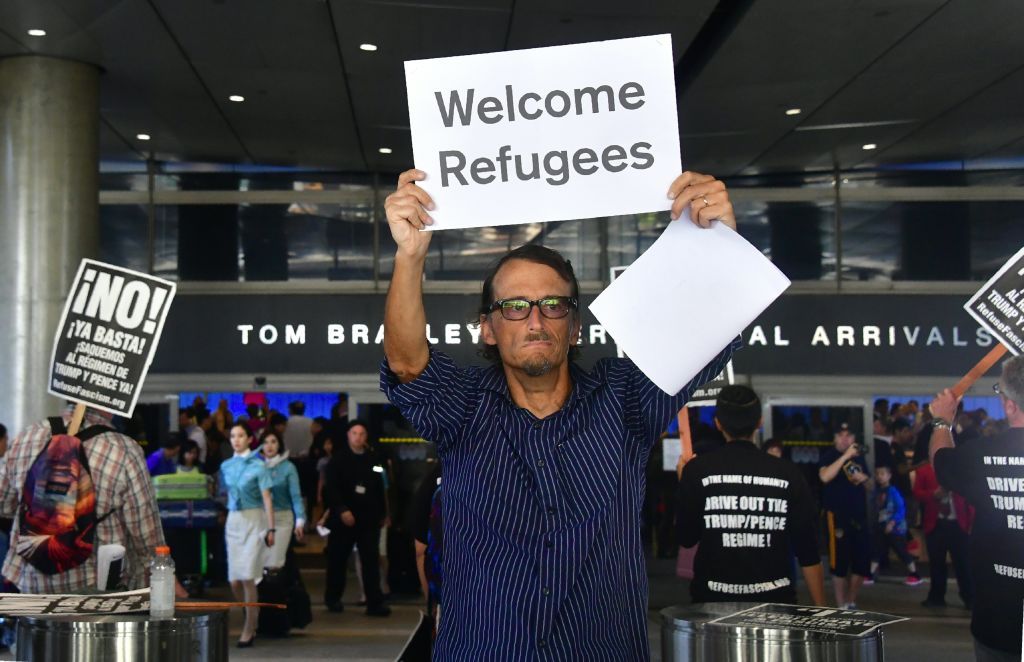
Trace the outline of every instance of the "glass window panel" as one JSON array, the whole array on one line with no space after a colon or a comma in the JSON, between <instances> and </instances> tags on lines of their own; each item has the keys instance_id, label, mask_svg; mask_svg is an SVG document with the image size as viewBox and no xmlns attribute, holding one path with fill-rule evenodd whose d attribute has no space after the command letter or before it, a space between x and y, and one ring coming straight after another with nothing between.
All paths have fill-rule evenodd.
<instances>
[{"instance_id":1,"label":"glass window panel","mask_svg":"<svg viewBox=\"0 0 1024 662\"><path fill-rule=\"evenodd\" d=\"M105 262L143 272L148 271L148 223L146 207L142 205L102 205L100 209L100 259Z\"/></svg>"},{"instance_id":2,"label":"glass window panel","mask_svg":"<svg viewBox=\"0 0 1024 662\"><path fill-rule=\"evenodd\" d=\"M918 281L941 280L986 280L1024 244L1024 202L951 202L844 202L842 214L843 278L847 280L905 280Z\"/></svg>"},{"instance_id":3,"label":"glass window panel","mask_svg":"<svg viewBox=\"0 0 1024 662\"><path fill-rule=\"evenodd\" d=\"M734 209L740 234L767 257L788 277L794 281L834 280L836 268L834 221L834 207L833 203L811 202L784 202L734 201Z\"/></svg>"}]
</instances>

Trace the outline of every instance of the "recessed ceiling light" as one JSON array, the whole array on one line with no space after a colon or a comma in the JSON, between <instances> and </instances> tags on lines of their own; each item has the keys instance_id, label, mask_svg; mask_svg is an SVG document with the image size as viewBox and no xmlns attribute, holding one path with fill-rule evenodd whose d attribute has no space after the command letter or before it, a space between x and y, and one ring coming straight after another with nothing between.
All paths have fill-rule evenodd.
<instances>
[{"instance_id":1,"label":"recessed ceiling light","mask_svg":"<svg viewBox=\"0 0 1024 662\"><path fill-rule=\"evenodd\" d=\"M378 49L377 45L368 43L364 43L359 46L360 50L371 52L377 51Z\"/></svg>"},{"instance_id":2,"label":"recessed ceiling light","mask_svg":"<svg viewBox=\"0 0 1024 662\"><path fill-rule=\"evenodd\" d=\"M861 149L868 150L873 150L877 148L877 145L872 143L868 143L870 144L864 144Z\"/></svg>"},{"instance_id":3,"label":"recessed ceiling light","mask_svg":"<svg viewBox=\"0 0 1024 662\"><path fill-rule=\"evenodd\" d=\"M31 36L38 37L46 36L46 31L41 29L28 29L27 34Z\"/></svg>"},{"instance_id":4,"label":"recessed ceiling light","mask_svg":"<svg viewBox=\"0 0 1024 662\"><path fill-rule=\"evenodd\" d=\"M377 150L381 154L390 154L392 153L392 149L387 147L382 147Z\"/></svg>"},{"instance_id":5,"label":"recessed ceiling light","mask_svg":"<svg viewBox=\"0 0 1024 662\"><path fill-rule=\"evenodd\" d=\"M245 101L245 97L241 95L231 95L228 97L230 101L240 103Z\"/></svg>"},{"instance_id":6,"label":"recessed ceiling light","mask_svg":"<svg viewBox=\"0 0 1024 662\"><path fill-rule=\"evenodd\" d=\"M147 141L151 139L151 135L143 133L138 133L140 134L137 134L136 138L141 141Z\"/></svg>"},{"instance_id":7,"label":"recessed ceiling light","mask_svg":"<svg viewBox=\"0 0 1024 662\"><path fill-rule=\"evenodd\" d=\"M785 111L785 114L790 116L797 115L798 115L803 111L799 108L790 108Z\"/></svg>"}]
</instances>

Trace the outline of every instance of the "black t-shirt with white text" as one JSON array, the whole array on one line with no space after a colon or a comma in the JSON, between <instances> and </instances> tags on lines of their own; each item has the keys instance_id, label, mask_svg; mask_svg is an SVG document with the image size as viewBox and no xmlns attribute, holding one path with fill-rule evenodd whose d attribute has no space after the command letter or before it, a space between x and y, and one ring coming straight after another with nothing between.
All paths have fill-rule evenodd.
<instances>
[{"instance_id":1,"label":"black t-shirt with white text","mask_svg":"<svg viewBox=\"0 0 1024 662\"><path fill-rule=\"evenodd\" d=\"M714 453L698 456L687 464L682 475L677 525L680 544L687 547L700 543L694 562L694 578L690 585L693 602L736 601L795 602L796 594L791 577L791 552L804 567L820 563L817 540L817 510L808 485L797 467L790 462L762 453L750 441L731 441Z\"/></svg>"},{"instance_id":2,"label":"black t-shirt with white text","mask_svg":"<svg viewBox=\"0 0 1024 662\"><path fill-rule=\"evenodd\" d=\"M969 543L969 562L975 586L971 631L975 638L988 647L1019 654L1021 650L1021 627L1024 608L1024 428L1012 428L994 439L978 439L965 446L940 450L935 454L934 467L939 483L945 488L962 494L976 509L976 516Z\"/></svg>"}]
</instances>

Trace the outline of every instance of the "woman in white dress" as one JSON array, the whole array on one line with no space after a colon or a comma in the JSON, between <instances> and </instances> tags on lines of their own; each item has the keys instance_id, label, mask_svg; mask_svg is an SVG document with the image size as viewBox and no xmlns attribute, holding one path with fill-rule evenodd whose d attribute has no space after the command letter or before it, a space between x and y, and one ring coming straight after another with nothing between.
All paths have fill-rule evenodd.
<instances>
[{"instance_id":1,"label":"woman in white dress","mask_svg":"<svg viewBox=\"0 0 1024 662\"><path fill-rule=\"evenodd\" d=\"M265 550L273 545L275 540L274 515L271 492L272 480L265 464L256 453L250 450L252 436L247 426L237 422L230 428L230 442L235 455L221 464L219 482L222 492L227 494L229 512L225 528L225 533L228 561L228 576L236 600L251 603L257 602L256 579L261 577ZM243 648L253 645L258 616L258 608L246 607L245 622L237 645Z\"/></svg>"}]
</instances>

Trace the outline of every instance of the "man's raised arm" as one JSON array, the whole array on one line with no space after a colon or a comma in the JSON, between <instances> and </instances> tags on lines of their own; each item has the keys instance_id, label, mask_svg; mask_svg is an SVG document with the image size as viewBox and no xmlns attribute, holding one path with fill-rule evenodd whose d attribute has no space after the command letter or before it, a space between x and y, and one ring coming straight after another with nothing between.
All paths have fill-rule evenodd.
<instances>
[{"instance_id":1,"label":"man's raised arm","mask_svg":"<svg viewBox=\"0 0 1024 662\"><path fill-rule=\"evenodd\" d=\"M422 294L422 279L431 233L419 231L433 222L426 211L434 206L429 195L415 184L427 177L424 172L413 169L400 174L397 190L385 199L385 212L391 233L397 245L394 268L385 306L384 333L384 350L390 368L402 383L410 382L420 375L426 367L429 359L429 349L425 332L426 319Z\"/></svg>"}]
</instances>

